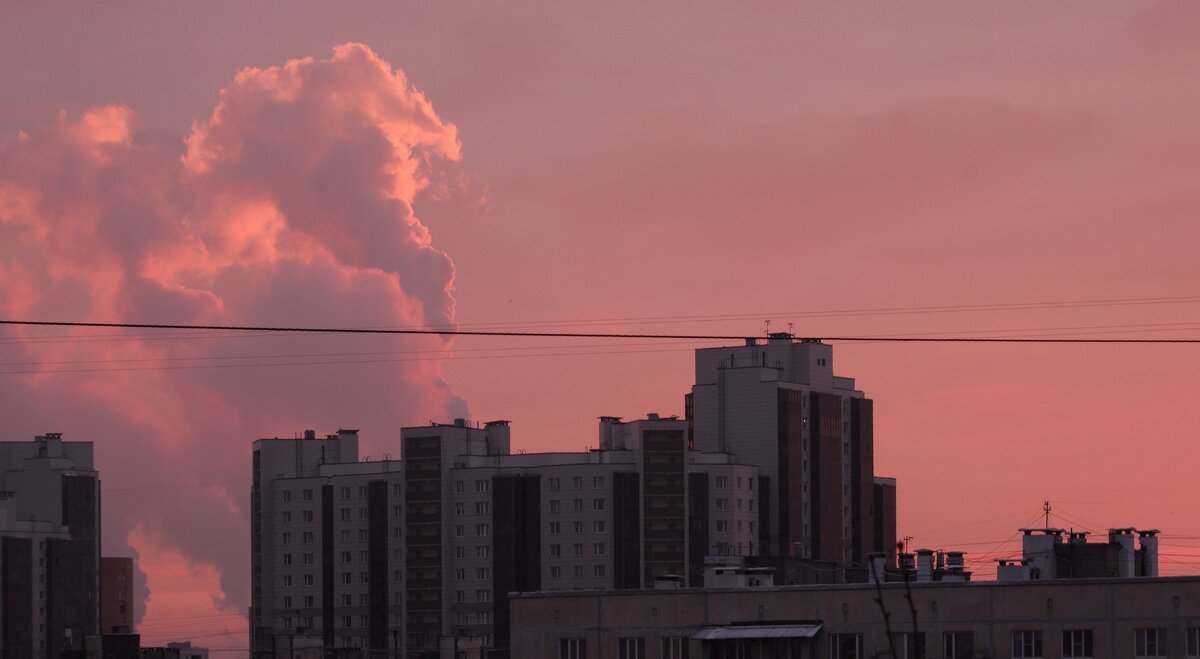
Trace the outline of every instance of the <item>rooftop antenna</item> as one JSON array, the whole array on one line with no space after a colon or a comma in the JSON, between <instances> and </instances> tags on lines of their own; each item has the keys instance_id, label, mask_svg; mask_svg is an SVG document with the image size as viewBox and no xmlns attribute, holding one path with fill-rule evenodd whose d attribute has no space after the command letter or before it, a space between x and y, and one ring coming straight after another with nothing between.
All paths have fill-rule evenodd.
<instances>
[{"instance_id":1,"label":"rooftop antenna","mask_svg":"<svg viewBox=\"0 0 1200 659\"><path fill-rule=\"evenodd\" d=\"M1051 505L1049 501L1044 501L1043 507L1043 511L1045 515L1045 524L1044 528L1050 529L1049 518L1051 510Z\"/></svg>"},{"instance_id":2,"label":"rooftop antenna","mask_svg":"<svg viewBox=\"0 0 1200 659\"><path fill-rule=\"evenodd\" d=\"M791 321L787 324L788 326L788 334L794 336L794 325Z\"/></svg>"},{"instance_id":3,"label":"rooftop antenna","mask_svg":"<svg viewBox=\"0 0 1200 659\"><path fill-rule=\"evenodd\" d=\"M908 546L913 538L914 540L913 536L907 536L907 535L902 538L903 540L903 553L908 553Z\"/></svg>"},{"instance_id":4,"label":"rooftop antenna","mask_svg":"<svg viewBox=\"0 0 1200 659\"><path fill-rule=\"evenodd\" d=\"M764 321L765 325L764 330L764 334L769 335L770 333L770 329L771 321L772 320L768 319Z\"/></svg>"}]
</instances>

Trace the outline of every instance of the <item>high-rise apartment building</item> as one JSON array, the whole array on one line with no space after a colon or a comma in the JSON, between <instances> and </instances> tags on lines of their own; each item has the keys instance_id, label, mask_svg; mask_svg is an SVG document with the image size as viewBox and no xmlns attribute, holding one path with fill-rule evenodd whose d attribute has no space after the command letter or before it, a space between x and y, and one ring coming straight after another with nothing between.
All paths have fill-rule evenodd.
<instances>
[{"instance_id":1,"label":"high-rise apartment building","mask_svg":"<svg viewBox=\"0 0 1200 659\"><path fill-rule=\"evenodd\" d=\"M601 416L596 448L585 452L512 454L509 422L497 420L475 428L464 421L403 429L397 455L359 462L357 432L345 430L319 440L311 430L302 438L257 440L254 445L252 499L252 650L256 657L316 643L326 648L361 648L363 656L481 657L509 647L509 593L550 590L640 589L662 583L701 586L706 555L798 557L824 561L830 572L876 549L875 538L894 530L894 482L873 477L870 404L847 378L832 378L830 347L776 336L769 343L697 352L697 385L689 396L687 419L650 417L630 422ZM877 496L891 494L891 518L876 516Z\"/></svg>"},{"instance_id":2,"label":"high-rise apartment building","mask_svg":"<svg viewBox=\"0 0 1200 659\"><path fill-rule=\"evenodd\" d=\"M48 433L29 442L0 442L0 631L0 657L7 659L48 659L63 656L66 651L83 651L86 635L96 634L99 628L100 504L98 475L93 466L93 443L63 441L60 433Z\"/></svg>"},{"instance_id":3,"label":"high-rise apartment building","mask_svg":"<svg viewBox=\"0 0 1200 659\"><path fill-rule=\"evenodd\" d=\"M757 466L761 470L758 548L754 553L791 556L833 562L842 567L866 564L867 554L878 551L895 554L895 479L875 479L873 461L873 401L856 389L854 379L834 375L832 346L813 340L795 340L790 333L776 333L763 342L751 339L743 346L696 350L696 380L686 405L693 446L700 451L729 452L736 461Z\"/></svg>"}]
</instances>

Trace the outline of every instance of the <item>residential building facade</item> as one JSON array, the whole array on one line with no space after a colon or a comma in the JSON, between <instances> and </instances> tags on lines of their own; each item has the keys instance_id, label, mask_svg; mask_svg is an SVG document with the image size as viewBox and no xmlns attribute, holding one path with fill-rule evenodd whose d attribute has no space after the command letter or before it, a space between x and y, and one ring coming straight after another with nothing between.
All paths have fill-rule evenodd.
<instances>
[{"instance_id":1,"label":"residential building facade","mask_svg":"<svg viewBox=\"0 0 1200 659\"><path fill-rule=\"evenodd\" d=\"M1093 659L1184 659L1200 656L1200 577L1072 579L1010 582L943 582L827 585L760 588L534 593L516 595L512 601L512 656L557 659L595 659L611 657L630 659L722 659L770 657L777 659L864 659L868 657L1030 659L1088 658Z\"/></svg>"},{"instance_id":2,"label":"residential building facade","mask_svg":"<svg viewBox=\"0 0 1200 659\"><path fill-rule=\"evenodd\" d=\"M303 438L258 440L253 444L251 652L266 657L275 648L320 643L324 648L361 649L366 656L475 656L509 647L509 592L648 588L664 578L689 587L702 584L706 555L757 557L759 566L778 566L778 583L845 580L846 570L895 537L895 480L874 477L872 405L849 379L833 377L830 346L774 334L765 344L750 339L745 346L696 351L696 385L686 399L686 418L599 419L597 448L582 452L512 454L509 422L497 420L476 428L463 421L403 429L395 459L359 462L357 431L344 430L320 439L310 430Z\"/></svg>"},{"instance_id":3,"label":"residential building facade","mask_svg":"<svg viewBox=\"0 0 1200 659\"><path fill-rule=\"evenodd\" d=\"M98 633L100 621L100 482L93 464L93 443L64 441L60 433L48 433L26 442L0 442L0 629L0 658L50 658L62 656L65 651L83 651L85 636Z\"/></svg>"}]
</instances>

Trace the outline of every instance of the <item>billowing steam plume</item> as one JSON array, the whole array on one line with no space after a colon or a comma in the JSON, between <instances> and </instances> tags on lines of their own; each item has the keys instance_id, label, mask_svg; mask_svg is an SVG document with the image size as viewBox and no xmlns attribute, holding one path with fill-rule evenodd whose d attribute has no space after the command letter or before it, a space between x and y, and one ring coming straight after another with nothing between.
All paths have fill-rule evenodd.
<instances>
[{"instance_id":1,"label":"billowing steam plume","mask_svg":"<svg viewBox=\"0 0 1200 659\"><path fill-rule=\"evenodd\" d=\"M453 265L412 211L415 196L429 183L437 162L460 158L456 128L438 117L429 101L368 47L347 43L326 60L305 59L266 69L244 69L224 91L210 117L195 123L185 141L138 131L134 111L121 106L97 107L78 117L63 116L0 143L0 317L13 319L349 326L444 326L454 324ZM54 331L8 328L0 332L0 414L7 439L31 439L36 432L61 431L67 440L93 439L104 485L106 552L121 552L131 531L157 538L195 563L217 566L224 592L214 596L219 606L243 612L248 602L248 498L251 439L313 427L328 433L342 425L363 428L365 446L391 451L402 424L466 412L439 374L449 341L437 338L366 338L286 335L242 336L103 331Z\"/></svg>"}]
</instances>

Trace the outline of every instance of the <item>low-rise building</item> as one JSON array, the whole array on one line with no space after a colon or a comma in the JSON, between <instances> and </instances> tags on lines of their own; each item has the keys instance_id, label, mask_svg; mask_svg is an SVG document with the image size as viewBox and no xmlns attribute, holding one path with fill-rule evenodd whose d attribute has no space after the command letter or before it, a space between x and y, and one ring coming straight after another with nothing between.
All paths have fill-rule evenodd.
<instances>
[{"instance_id":1,"label":"low-rise building","mask_svg":"<svg viewBox=\"0 0 1200 659\"><path fill-rule=\"evenodd\" d=\"M512 656L557 659L689 659L863 659L869 657L972 659L1085 657L1099 659L1200 656L1200 577L1072 579L1018 581L851 584L724 589L705 588L629 591L524 593L512 597Z\"/></svg>"}]
</instances>

